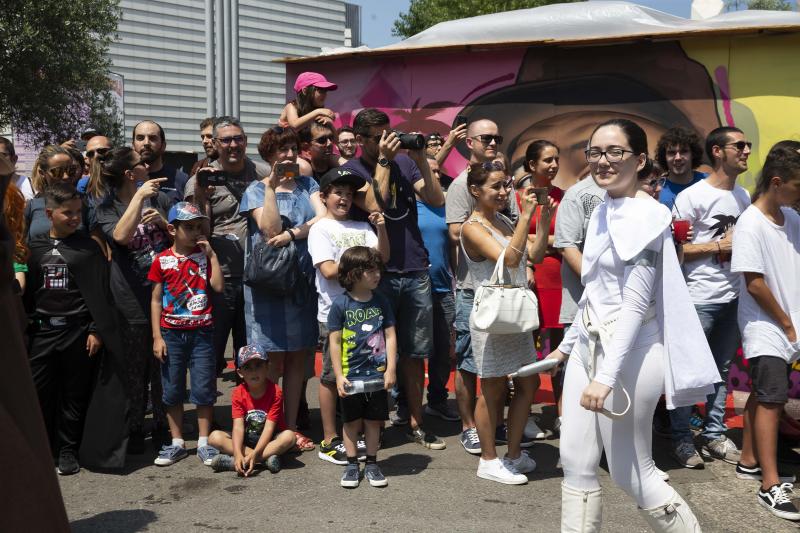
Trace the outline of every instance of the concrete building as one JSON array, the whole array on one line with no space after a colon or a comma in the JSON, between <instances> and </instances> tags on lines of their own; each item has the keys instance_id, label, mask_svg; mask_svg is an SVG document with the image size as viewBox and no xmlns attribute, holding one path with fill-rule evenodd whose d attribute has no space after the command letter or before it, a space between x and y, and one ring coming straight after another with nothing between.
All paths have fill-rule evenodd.
<instances>
[{"instance_id":1,"label":"concrete building","mask_svg":"<svg viewBox=\"0 0 800 533\"><path fill-rule=\"evenodd\" d=\"M198 134L198 124L205 116L228 114L240 116L250 137L251 155L256 155L254 147L261 133L274 124L287 100L284 64L272 62L276 58L317 55L323 47L359 46L360 8L354 9L341 0L121 0L122 15L118 29L119 41L111 46L112 70L124 77L124 105L126 138L130 140L135 124L145 118L156 120L165 128L169 152L197 152L201 149Z\"/></svg>"}]
</instances>

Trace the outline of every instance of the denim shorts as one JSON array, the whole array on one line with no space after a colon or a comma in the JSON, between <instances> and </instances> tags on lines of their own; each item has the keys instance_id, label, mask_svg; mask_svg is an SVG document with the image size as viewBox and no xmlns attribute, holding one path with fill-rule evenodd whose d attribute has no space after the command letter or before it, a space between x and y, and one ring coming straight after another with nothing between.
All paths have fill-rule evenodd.
<instances>
[{"instance_id":1,"label":"denim shorts","mask_svg":"<svg viewBox=\"0 0 800 533\"><path fill-rule=\"evenodd\" d=\"M397 338L398 356L423 359L428 357L433 349L433 315L430 277L427 271L400 273L385 272L382 276L378 290L391 303L395 317L395 326Z\"/></svg>"},{"instance_id":2,"label":"denim shorts","mask_svg":"<svg viewBox=\"0 0 800 533\"><path fill-rule=\"evenodd\" d=\"M161 366L161 377L163 392L163 403L167 406L175 406L184 404L187 369L190 374L190 403L201 406L210 406L216 402L216 360L213 347L213 327L185 330L161 328L161 333L167 348L167 355L165 361Z\"/></svg>"},{"instance_id":3,"label":"denim shorts","mask_svg":"<svg viewBox=\"0 0 800 533\"><path fill-rule=\"evenodd\" d=\"M460 289L456 291L455 316L454 326L455 332L455 342L456 368L470 373L477 374L477 368L473 356L471 342L471 336L469 326L469 321L474 299L474 291L470 289Z\"/></svg>"},{"instance_id":4,"label":"denim shorts","mask_svg":"<svg viewBox=\"0 0 800 533\"><path fill-rule=\"evenodd\" d=\"M752 390L755 394L759 403L780 404L786 404L788 400L788 392L791 385L790 375L791 367L782 357L764 355L747 359L752 382Z\"/></svg>"}]
</instances>

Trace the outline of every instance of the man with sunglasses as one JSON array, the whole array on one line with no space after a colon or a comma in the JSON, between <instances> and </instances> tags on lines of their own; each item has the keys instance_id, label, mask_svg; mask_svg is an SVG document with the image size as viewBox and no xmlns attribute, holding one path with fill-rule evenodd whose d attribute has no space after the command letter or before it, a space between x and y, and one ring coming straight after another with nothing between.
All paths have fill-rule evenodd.
<instances>
[{"instance_id":1,"label":"man with sunglasses","mask_svg":"<svg viewBox=\"0 0 800 533\"><path fill-rule=\"evenodd\" d=\"M708 174L695 170L702 162L703 150L700 137L693 131L682 127L673 127L666 131L658 141L656 149L656 160L662 169L666 169L667 173L665 182L658 198L659 202L665 205L671 210L674 204L675 198L680 192L701 180L706 178Z\"/></svg>"},{"instance_id":2,"label":"man with sunglasses","mask_svg":"<svg viewBox=\"0 0 800 533\"><path fill-rule=\"evenodd\" d=\"M87 175L83 176L77 183L76 188L81 195L85 195L91 172L92 164L112 149L111 141L106 137L98 134L91 137L86 144L86 150L84 154L85 166Z\"/></svg>"},{"instance_id":3,"label":"man with sunglasses","mask_svg":"<svg viewBox=\"0 0 800 533\"><path fill-rule=\"evenodd\" d=\"M335 139L335 132L329 123L322 124L315 122L299 130L298 135L300 154L298 161L301 175L312 176L318 183L321 177L331 169L339 166L339 158L334 154L333 150Z\"/></svg>"},{"instance_id":4,"label":"man with sunglasses","mask_svg":"<svg viewBox=\"0 0 800 533\"><path fill-rule=\"evenodd\" d=\"M461 444L467 452L476 455L481 453L474 417L476 398L477 368L472 357L471 338L469 327L469 319L474 297L474 286L467 267L467 263L459 243L462 224L468 219L475 207L475 200L469 192L467 185L467 176L470 164L490 164L497 158L503 139L499 132L497 124L487 118L470 122L466 129L466 144L470 154L469 164L452 182L448 188L445 217L450 239L451 257L457 257L455 266L456 278L455 340L456 365L455 388L457 403L462 425ZM509 203L512 217L516 218L519 214L517 203L513 201Z\"/></svg>"},{"instance_id":5,"label":"man with sunglasses","mask_svg":"<svg viewBox=\"0 0 800 533\"><path fill-rule=\"evenodd\" d=\"M138 123L133 129L132 147L140 156L148 169L149 179L166 178L161 184L161 190L169 196L173 203L183 200L185 187L189 177L183 170L164 163L164 155L167 145L164 130L158 123L150 120L145 120Z\"/></svg>"},{"instance_id":6,"label":"man with sunglasses","mask_svg":"<svg viewBox=\"0 0 800 533\"><path fill-rule=\"evenodd\" d=\"M685 275L688 288L717 365L722 381L715 385L715 392L708 396L703 430L699 438L702 454L736 465L741 455L735 444L725 436L726 427L723 421L727 391L726 386L730 364L740 344L737 311L741 275L731 272L730 266L733 231L738 217L750 204L750 194L736 183L737 177L747 170L751 144L740 129L733 127L720 127L710 132L706 140L706 153L713 166L713 170L706 179L696 183L677 195L672 214L677 218L688 220L694 231L694 239L683 246ZM681 407L669 412L673 444L673 457L683 466L689 468L704 468L704 462L697 454L690 425L691 407Z\"/></svg>"},{"instance_id":7,"label":"man with sunglasses","mask_svg":"<svg viewBox=\"0 0 800 533\"><path fill-rule=\"evenodd\" d=\"M259 180L269 176L270 168L265 163L253 161L246 156L247 137L240 122L234 117L224 116L216 119L212 129L213 146L218 158L208 166L201 168L197 172L222 174L223 185L209 186L206 182L198 185L197 174L191 177L186 185L185 194L186 200L197 204L210 221L210 243L218 258L224 279L224 289L222 293L212 293L214 328L214 347L217 363L217 370L220 374L225 366L225 350L229 334L233 335L233 354L238 353L239 348L246 344L246 329L244 315L244 301L242 279L244 264L244 247L247 236L247 219L239 213L239 205L244 191L253 180Z\"/></svg>"}]
</instances>

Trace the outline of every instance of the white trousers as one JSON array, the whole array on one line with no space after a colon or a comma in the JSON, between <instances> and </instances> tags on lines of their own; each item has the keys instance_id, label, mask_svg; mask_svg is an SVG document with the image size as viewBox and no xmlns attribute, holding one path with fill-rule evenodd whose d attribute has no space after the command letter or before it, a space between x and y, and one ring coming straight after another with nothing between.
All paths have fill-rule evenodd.
<instances>
[{"instance_id":1,"label":"white trousers","mask_svg":"<svg viewBox=\"0 0 800 533\"><path fill-rule=\"evenodd\" d=\"M663 391L664 373L662 334L657 320L653 320L642 326L631 350L625 359L615 389L606 400L605 407L615 412L623 412L627 403L624 394L615 392L623 385L631 397L631 408L622 419L613 420L601 414L584 409L580 404L581 394L590 381L586 371L588 354L588 339L583 327L567 364L563 388L560 452L566 485L574 489L587 491L600 488L597 471L604 448L612 479L618 486L635 499L639 507L646 509L657 507L667 502L674 491L657 474L652 456L652 420L657 402ZM598 367L603 357L602 347L597 343Z\"/></svg>"}]
</instances>

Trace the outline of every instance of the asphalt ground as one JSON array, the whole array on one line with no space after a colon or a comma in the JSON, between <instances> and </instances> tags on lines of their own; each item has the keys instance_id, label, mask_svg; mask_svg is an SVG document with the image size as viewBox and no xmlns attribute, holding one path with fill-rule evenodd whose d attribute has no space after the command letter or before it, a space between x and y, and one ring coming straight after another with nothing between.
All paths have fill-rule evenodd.
<instances>
[{"instance_id":1,"label":"asphalt ground","mask_svg":"<svg viewBox=\"0 0 800 533\"><path fill-rule=\"evenodd\" d=\"M407 441L402 428L387 428L378 460L390 484L384 489L373 488L364 482L356 490L339 487L342 467L318 459L317 450L284 458L284 469L275 475L265 470L245 479L233 473L215 473L194 455L196 432L186 435L190 456L169 468L152 465L157 452L149 439L145 455L130 456L124 472L105 473L83 470L77 475L59 478L66 508L74 532L83 532L284 531L559 531L561 470L557 468L559 440L553 438L537 442L531 453L539 465L525 486L508 486L476 478L477 458L466 453L459 442L461 424L426 416L425 426L446 440L447 450L432 451ZM669 456L669 441L653 436L656 464L671 475L671 484L690 503L705 532L771 532L798 531L798 525L774 517L756 503L757 482L736 479L733 465L709 460L702 471L680 468ZM603 531L629 533L650 531L630 498L614 486L605 468L599 471L604 490ZM233 373L229 369L218 383L221 394L214 415L223 428L230 428L230 394L233 387ZM317 394L317 381L314 377L307 388L313 429L306 434L317 442L321 439ZM555 407L537 405L542 427L552 427ZM196 428L194 409L187 405L186 424ZM740 444L741 430L731 430L730 437ZM800 465L787 464L784 469L800 474Z\"/></svg>"}]
</instances>

